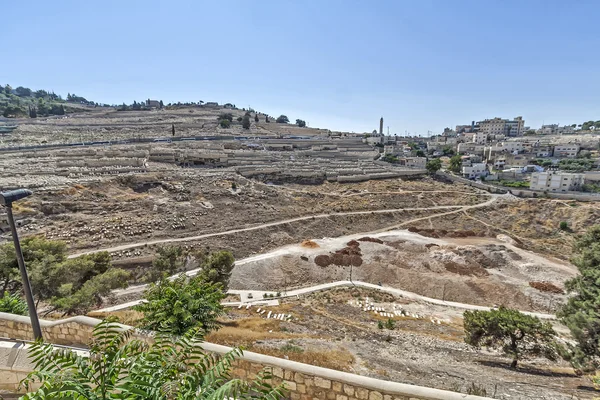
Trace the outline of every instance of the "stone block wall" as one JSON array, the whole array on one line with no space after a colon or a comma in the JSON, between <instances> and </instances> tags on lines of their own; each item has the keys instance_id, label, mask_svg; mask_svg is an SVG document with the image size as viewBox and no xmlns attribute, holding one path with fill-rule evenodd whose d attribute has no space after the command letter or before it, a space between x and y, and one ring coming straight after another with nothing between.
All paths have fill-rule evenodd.
<instances>
[{"instance_id":1,"label":"stone block wall","mask_svg":"<svg viewBox=\"0 0 600 400\"><path fill-rule=\"evenodd\" d=\"M486 398L376 379L314 366L251 352L244 352L242 356L234 362L232 376L240 378L253 378L265 367L272 372L274 384L284 384L287 390L288 398L294 400L481 400ZM69 346L84 347L90 343L93 329L101 320L79 316L57 321L40 321L45 341L56 344ZM20 382L32 368L27 357L27 344L0 340L0 389L15 390ZM33 339L30 321L28 317L4 313L0 313L0 337L28 341ZM232 349L228 347L206 342L201 345L205 351L223 355ZM140 331L136 336L144 340L151 340L151 337ZM131 329L127 325L121 325L125 329Z\"/></svg>"}]
</instances>

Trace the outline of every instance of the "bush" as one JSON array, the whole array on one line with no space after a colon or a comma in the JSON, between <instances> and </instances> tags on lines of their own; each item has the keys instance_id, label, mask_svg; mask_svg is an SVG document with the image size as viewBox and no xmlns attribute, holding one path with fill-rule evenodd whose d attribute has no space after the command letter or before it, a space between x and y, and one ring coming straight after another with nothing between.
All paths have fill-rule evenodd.
<instances>
[{"instance_id":1,"label":"bush","mask_svg":"<svg viewBox=\"0 0 600 400\"><path fill-rule=\"evenodd\" d=\"M306 122L304 120L298 119L296 121L296 125L300 127L304 127L306 126Z\"/></svg>"},{"instance_id":2,"label":"bush","mask_svg":"<svg viewBox=\"0 0 600 400\"><path fill-rule=\"evenodd\" d=\"M224 114L220 114L218 118L217 118L219 121L224 120L228 120L229 122L233 122L233 114L229 113L222 113Z\"/></svg>"},{"instance_id":3,"label":"bush","mask_svg":"<svg viewBox=\"0 0 600 400\"><path fill-rule=\"evenodd\" d=\"M227 119L222 119L219 121L219 125L222 127L220 128L229 128L231 124L231 121Z\"/></svg>"},{"instance_id":4,"label":"bush","mask_svg":"<svg viewBox=\"0 0 600 400\"><path fill-rule=\"evenodd\" d=\"M242 117L238 117L237 120L238 122L242 122L243 118Z\"/></svg>"},{"instance_id":5,"label":"bush","mask_svg":"<svg viewBox=\"0 0 600 400\"><path fill-rule=\"evenodd\" d=\"M389 318L386 322L386 328L390 330L396 329L395 328L395 321L391 318Z\"/></svg>"},{"instance_id":6,"label":"bush","mask_svg":"<svg viewBox=\"0 0 600 400\"><path fill-rule=\"evenodd\" d=\"M12 294L5 292L3 297L0 300L0 312L10 313L18 315L27 315L28 311L27 303L17 294Z\"/></svg>"},{"instance_id":7,"label":"bush","mask_svg":"<svg viewBox=\"0 0 600 400\"><path fill-rule=\"evenodd\" d=\"M564 231L568 230L569 226L568 228L568 223L565 221L561 221L559 225L560 229Z\"/></svg>"},{"instance_id":8,"label":"bush","mask_svg":"<svg viewBox=\"0 0 600 400\"><path fill-rule=\"evenodd\" d=\"M379 321L378 322L378 329L383 330L384 328L384 324L381 320Z\"/></svg>"},{"instance_id":9,"label":"bush","mask_svg":"<svg viewBox=\"0 0 600 400\"><path fill-rule=\"evenodd\" d=\"M134 310L142 312L144 316L140 324L142 328L160 332L182 335L192 328L197 328L204 334L220 327L216 319L225 312L220 302L225 298L220 284L208 283L200 276L190 278L182 274L174 280L162 279L158 284L151 284L144 294L144 298L147 302L135 306Z\"/></svg>"}]
</instances>

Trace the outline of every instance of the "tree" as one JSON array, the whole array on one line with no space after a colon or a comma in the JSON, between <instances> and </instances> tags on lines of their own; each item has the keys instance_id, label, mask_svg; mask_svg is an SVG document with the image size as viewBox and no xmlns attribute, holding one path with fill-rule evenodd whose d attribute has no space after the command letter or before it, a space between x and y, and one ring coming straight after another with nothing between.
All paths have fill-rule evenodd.
<instances>
[{"instance_id":1,"label":"tree","mask_svg":"<svg viewBox=\"0 0 600 400\"><path fill-rule=\"evenodd\" d=\"M22 97L29 97L33 94L32 93L31 89L20 86L18 87L17 87L15 91L17 96Z\"/></svg>"},{"instance_id":2,"label":"tree","mask_svg":"<svg viewBox=\"0 0 600 400\"><path fill-rule=\"evenodd\" d=\"M431 174L433 175L434 174L441 169L441 163L440 159L437 158L427 162L426 167L427 171Z\"/></svg>"},{"instance_id":3,"label":"tree","mask_svg":"<svg viewBox=\"0 0 600 400\"><path fill-rule=\"evenodd\" d=\"M144 298L146 302L134 307L135 310L142 312L144 316L140 323L141 327L151 330L181 335L193 328L199 328L204 335L218 327L217 318L224 313L224 309L220 302L225 296L220 284L206 282L203 276L189 278L184 273L173 280L161 279L157 284L153 284L144 292Z\"/></svg>"},{"instance_id":4,"label":"tree","mask_svg":"<svg viewBox=\"0 0 600 400\"><path fill-rule=\"evenodd\" d=\"M420 149L416 151L415 155L418 157L425 157L425 152L424 154L423 150L420 150Z\"/></svg>"},{"instance_id":5,"label":"tree","mask_svg":"<svg viewBox=\"0 0 600 400\"><path fill-rule=\"evenodd\" d=\"M12 87L8 84L7 84L4 89L4 93L7 95L13 94L12 93Z\"/></svg>"},{"instance_id":6,"label":"tree","mask_svg":"<svg viewBox=\"0 0 600 400\"><path fill-rule=\"evenodd\" d=\"M284 115L280 115L276 120L277 123L285 123L285 124L289 123L289 119L288 117Z\"/></svg>"},{"instance_id":7,"label":"tree","mask_svg":"<svg viewBox=\"0 0 600 400\"><path fill-rule=\"evenodd\" d=\"M222 290L227 291L229 280L233 269L235 265L235 260L231 252L223 250L224 251L218 251L211 254L206 258L202 264L202 270L201 275L205 281L212 283L217 283L221 284ZM234 186L235 182L232 182L232 189L235 190Z\"/></svg>"},{"instance_id":8,"label":"tree","mask_svg":"<svg viewBox=\"0 0 600 400\"><path fill-rule=\"evenodd\" d=\"M300 119L297 119L296 121L296 125L300 127L304 127L306 126L306 122Z\"/></svg>"},{"instance_id":9,"label":"tree","mask_svg":"<svg viewBox=\"0 0 600 400\"><path fill-rule=\"evenodd\" d=\"M455 173L459 173L461 172L462 164L462 158L459 154L452 156L450 160L450 163L449 170Z\"/></svg>"},{"instance_id":10,"label":"tree","mask_svg":"<svg viewBox=\"0 0 600 400\"><path fill-rule=\"evenodd\" d=\"M258 114L255 114L254 121L255 119L255 123L258 123L259 121Z\"/></svg>"},{"instance_id":11,"label":"tree","mask_svg":"<svg viewBox=\"0 0 600 400\"><path fill-rule=\"evenodd\" d=\"M266 115L265 118L265 122L268 123L270 122L268 115Z\"/></svg>"},{"instance_id":12,"label":"tree","mask_svg":"<svg viewBox=\"0 0 600 400\"><path fill-rule=\"evenodd\" d=\"M576 369L590 371L600 367L600 238L600 225L594 225L576 243L574 249L576 254L571 261L578 269L579 275L569 280L565 284L567 291L575 293L557 314L570 330L577 344L575 347L571 347L571 353L567 357Z\"/></svg>"},{"instance_id":13,"label":"tree","mask_svg":"<svg viewBox=\"0 0 600 400\"><path fill-rule=\"evenodd\" d=\"M159 108L162 109L164 108L164 104L162 100L160 100L159 104Z\"/></svg>"},{"instance_id":14,"label":"tree","mask_svg":"<svg viewBox=\"0 0 600 400\"><path fill-rule=\"evenodd\" d=\"M241 354L241 350L235 349L220 357L204 353L201 347L201 337L194 331L180 338L158 334L151 345L140 339L132 339L133 330L123 330L122 325L107 321L103 321L95 327L89 355L78 354L70 349L57 349L51 344L40 341L30 346L29 355L34 363L34 370L22 383L29 392L34 381L41 381L41 387L36 391L23 395L23 400L70 399L105 400L112 399L147 400L191 400L232 398L246 400L278 400L286 394L282 386L274 387L269 383L273 376L267 371L261 372L252 380L231 379L230 373L233 361Z\"/></svg>"},{"instance_id":15,"label":"tree","mask_svg":"<svg viewBox=\"0 0 600 400\"><path fill-rule=\"evenodd\" d=\"M542 355L554 360L556 356L555 348L552 343L556 334L553 329L551 323L541 321L536 317L524 314L519 311L502 307L488 311L465 311L464 317L465 343L475 347L483 345L487 347L499 348L508 356L512 357L511 368L516 368L518 361L527 355Z\"/></svg>"},{"instance_id":16,"label":"tree","mask_svg":"<svg viewBox=\"0 0 600 400\"><path fill-rule=\"evenodd\" d=\"M153 259L151 268L147 273L145 279L149 282L154 282L164 277L167 277L173 275L184 267L185 263L185 259L183 249L178 246L167 246L161 247L157 250L157 256Z\"/></svg>"},{"instance_id":17,"label":"tree","mask_svg":"<svg viewBox=\"0 0 600 400\"><path fill-rule=\"evenodd\" d=\"M242 124L243 129L250 129L251 124L249 115L246 115L243 117Z\"/></svg>"}]
</instances>

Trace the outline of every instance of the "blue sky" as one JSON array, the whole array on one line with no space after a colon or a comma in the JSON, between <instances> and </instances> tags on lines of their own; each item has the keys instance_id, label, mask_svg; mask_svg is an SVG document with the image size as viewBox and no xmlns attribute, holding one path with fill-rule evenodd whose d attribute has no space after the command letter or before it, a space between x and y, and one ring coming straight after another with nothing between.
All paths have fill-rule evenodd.
<instances>
[{"instance_id":1,"label":"blue sky","mask_svg":"<svg viewBox=\"0 0 600 400\"><path fill-rule=\"evenodd\" d=\"M359 132L375 130L382 115L391 133L439 133L444 127L497 116L505 117L524 116L527 125L538 127L542 122L568 124L600 119L600 32L596 18L600 12L599 1L503 0L392 0L354 1L350 0L164 1L61 1L6 1L2 8L3 61L0 65L0 83L77 94L98 102L117 103L153 98L165 101L214 101L252 107L272 115L287 114L291 120L304 119L312 126Z\"/></svg>"}]
</instances>

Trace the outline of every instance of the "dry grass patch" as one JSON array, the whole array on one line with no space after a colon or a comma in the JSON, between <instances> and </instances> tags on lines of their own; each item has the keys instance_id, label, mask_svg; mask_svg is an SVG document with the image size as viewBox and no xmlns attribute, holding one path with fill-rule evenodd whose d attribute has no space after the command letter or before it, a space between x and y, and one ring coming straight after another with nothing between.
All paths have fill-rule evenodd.
<instances>
[{"instance_id":1,"label":"dry grass patch","mask_svg":"<svg viewBox=\"0 0 600 400\"><path fill-rule=\"evenodd\" d=\"M261 346L253 346L250 350L254 352L275 357L288 359L294 361L307 364L340 371L349 372L353 371L352 367L355 361L354 357L347 349L343 348L332 350L321 351L305 350L296 346L284 346L279 349Z\"/></svg>"},{"instance_id":2,"label":"dry grass patch","mask_svg":"<svg viewBox=\"0 0 600 400\"><path fill-rule=\"evenodd\" d=\"M117 318L118 322L123 324L132 326L136 326L143 317L143 313L137 311L131 310L119 310L121 311L105 312L99 312L91 311L87 316L100 319L104 319L108 317L113 317Z\"/></svg>"},{"instance_id":3,"label":"dry grass patch","mask_svg":"<svg viewBox=\"0 0 600 400\"><path fill-rule=\"evenodd\" d=\"M222 327L206 336L205 341L230 346L243 346L247 348L258 340L273 339L285 339L299 336L286 333L281 331L281 321L273 320L268 320L256 317L237 320L221 321Z\"/></svg>"}]
</instances>

